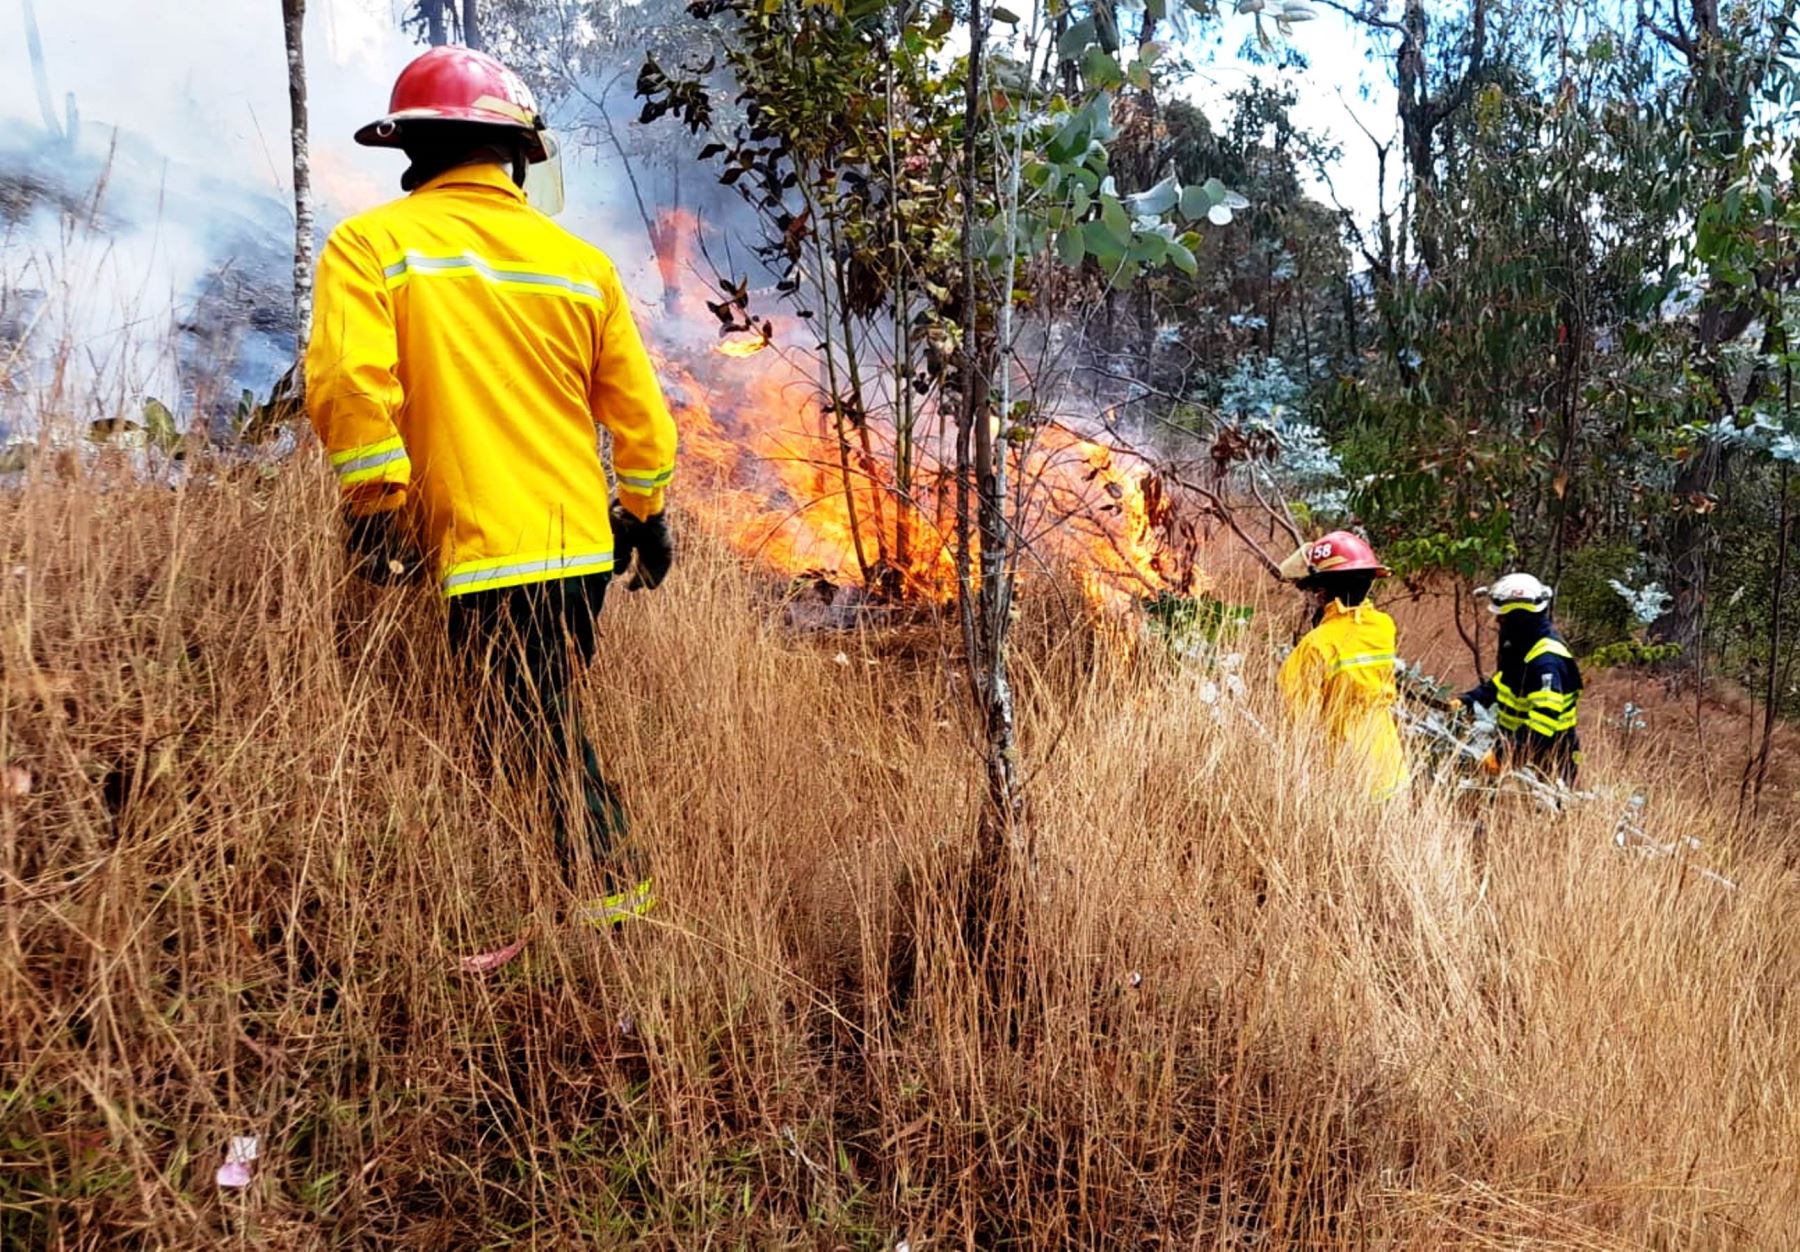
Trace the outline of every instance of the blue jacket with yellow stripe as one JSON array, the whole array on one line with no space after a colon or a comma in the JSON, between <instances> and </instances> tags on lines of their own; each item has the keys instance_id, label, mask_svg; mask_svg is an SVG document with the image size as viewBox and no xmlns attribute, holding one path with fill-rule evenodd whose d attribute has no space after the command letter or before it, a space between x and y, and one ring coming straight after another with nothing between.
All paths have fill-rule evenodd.
<instances>
[{"instance_id":1,"label":"blue jacket with yellow stripe","mask_svg":"<svg viewBox=\"0 0 1800 1252\"><path fill-rule=\"evenodd\" d=\"M1547 613L1515 613L1502 617L1498 670L1488 681L1460 696L1463 703L1494 707L1497 724L1513 755L1510 763L1534 766L1549 776L1573 781L1581 757L1576 723L1583 679L1570 649L1550 625Z\"/></svg>"}]
</instances>

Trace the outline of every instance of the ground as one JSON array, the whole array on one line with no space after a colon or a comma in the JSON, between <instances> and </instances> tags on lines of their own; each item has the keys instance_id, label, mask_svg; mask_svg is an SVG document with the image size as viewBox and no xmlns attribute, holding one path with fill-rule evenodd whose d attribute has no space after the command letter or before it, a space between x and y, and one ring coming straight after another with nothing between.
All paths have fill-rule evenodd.
<instances>
[{"instance_id":1,"label":"ground","mask_svg":"<svg viewBox=\"0 0 1800 1252\"><path fill-rule=\"evenodd\" d=\"M34 477L0 504L0 1031L0 1244L8 1248L630 1246L870 1247L1265 1246L1793 1246L1800 1238L1800 1003L1796 876L1766 839L1746 839L1691 771L1653 802L1659 822L1700 833L1737 892L1612 847L1610 812L1472 811L1443 791L1372 810L1273 702L1266 659L1246 661L1242 711L1201 700L1212 676L1091 628L1079 592L1032 597L1020 619L1018 668L1033 861L996 894L969 895L980 780L949 624L797 632L762 574L695 534L662 591L615 596L583 701L658 877L659 912L619 934L565 931L541 797L508 786L477 747L443 653L441 610L420 590L375 591L344 577L324 467L302 460L269 474L222 469L175 490L125 479ZM524 956L484 977L460 973L460 959L531 931ZM247 1187L218 1185L230 1140L254 1134L261 1148ZM1601 744L1596 782L1629 782L1652 758Z\"/></svg>"}]
</instances>

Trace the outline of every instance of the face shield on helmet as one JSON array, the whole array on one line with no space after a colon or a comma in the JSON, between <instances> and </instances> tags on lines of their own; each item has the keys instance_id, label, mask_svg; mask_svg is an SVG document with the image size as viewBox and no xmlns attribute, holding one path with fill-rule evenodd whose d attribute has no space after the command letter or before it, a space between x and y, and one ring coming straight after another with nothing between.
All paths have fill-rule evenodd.
<instances>
[{"instance_id":1,"label":"face shield on helmet","mask_svg":"<svg viewBox=\"0 0 1800 1252\"><path fill-rule=\"evenodd\" d=\"M440 46L424 52L405 67L395 82L387 114L356 131L355 140L363 146L409 148L421 130L448 124L506 132L510 142L520 142L525 172L520 184L529 202L550 216L562 211L564 201L560 148L549 133L530 87L508 67L485 53L456 46Z\"/></svg>"},{"instance_id":2,"label":"face shield on helmet","mask_svg":"<svg viewBox=\"0 0 1800 1252\"><path fill-rule=\"evenodd\" d=\"M563 167L560 145L548 130L539 132L545 152L544 159L528 165L522 189L528 203L546 215L553 217L561 213L565 205Z\"/></svg>"},{"instance_id":3,"label":"face shield on helmet","mask_svg":"<svg viewBox=\"0 0 1800 1252\"><path fill-rule=\"evenodd\" d=\"M1390 572L1380 561L1367 541L1349 531L1334 531L1313 542L1302 545L1281 563L1278 574L1285 580L1299 582L1313 575L1338 572L1345 573L1367 572L1376 577L1387 577Z\"/></svg>"}]
</instances>

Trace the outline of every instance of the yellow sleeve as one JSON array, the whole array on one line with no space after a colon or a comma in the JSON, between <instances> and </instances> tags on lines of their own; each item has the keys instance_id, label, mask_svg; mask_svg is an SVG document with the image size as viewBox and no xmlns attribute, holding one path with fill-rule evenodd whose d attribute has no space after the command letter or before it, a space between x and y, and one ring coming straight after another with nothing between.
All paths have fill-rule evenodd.
<instances>
[{"instance_id":1,"label":"yellow sleeve","mask_svg":"<svg viewBox=\"0 0 1800 1252\"><path fill-rule=\"evenodd\" d=\"M673 476L678 434L615 269L609 263L604 269L598 349L590 399L595 419L611 432L614 470L622 506L642 520L663 511L665 490Z\"/></svg>"},{"instance_id":2,"label":"yellow sleeve","mask_svg":"<svg viewBox=\"0 0 1800 1252\"><path fill-rule=\"evenodd\" d=\"M1328 661L1313 632L1300 640L1279 670L1278 685L1291 713L1295 715L1316 715L1323 701L1323 684L1327 676Z\"/></svg>"},{"instance_id":3,"label":"yellow sleeve","mask_svg":"<svg viewBox=\"0 0 1800 1252\"><path fill-rule=\"evenodd\" d=\"M389 511L403 504L411 476L410 461L394 420L404 398L397 371L398 348L392 305L381 265L367 242L342 226L328 238L317 269L313 326L305 360L306 401L309 417L337 477L344 501L354 515L364 516Z\"/></svg>"}]
</instances>

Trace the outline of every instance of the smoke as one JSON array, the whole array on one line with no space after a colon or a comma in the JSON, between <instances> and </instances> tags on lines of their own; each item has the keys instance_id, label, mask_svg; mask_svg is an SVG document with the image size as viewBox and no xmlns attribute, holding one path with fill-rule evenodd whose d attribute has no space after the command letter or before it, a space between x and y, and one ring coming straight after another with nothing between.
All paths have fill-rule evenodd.
<instances>
[{"instance_id":1,"label":"smoke","mask_svg":"<svg viewBox=\"0 0 1800 1252\"><path fill-rule=\"evenodd\" d=\"M132 417L151 396L172 406L184 422L218 422L235 407L240 387L264 396L295 357L291 302L292 196L286 61L279 7L236 0L195 0L122 19L118 0L59 0L34 6L42 50L41 82L29 55L23 7L0 16L0 438L34 431L48 419ZM353 144L354 129L384 110L395 74L421 50L399 29L400 0L311 0L306 24L313 177L320 229L396 195L403 158ZM561 222L611 253L630 289L649 303L663 293L651 246L618 155L593 137L591 104L577 97L563 103L554 120L585 139L565 146L569 205ZM711 175L695 175L687 158L642 160L633 169L652 213L684 181L687 198L719 198ZM629 127L630 101L617 91L607 105L621 127Z\"/></svg>"},{"instance_id":2,"label":"smoke","mask_svg":"<svg viewBox=\"0 0 1800 1252\"><path fill-rule=\"evenodd\" d=\"M235 404L239 387L265 394L295 356L291 305L292 197L286 65L279 8L230 0L199 0L125 21L113 0L61 0L36 7L42 67L29 57L24 7L0 17L0 422L15 436L55 419L95 420L135 414L151 396L168 404L186 421L213 421ZM350 133L384 106L393 75L411 54L386 0L314 0L307 24L315 183L323 226L382 199L394 181L381 156L355 147Z\"/></svg>"}]
</instances>

